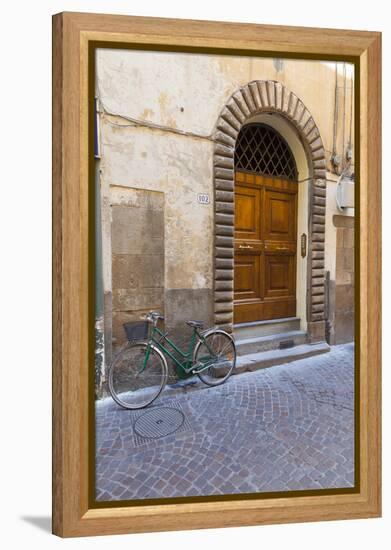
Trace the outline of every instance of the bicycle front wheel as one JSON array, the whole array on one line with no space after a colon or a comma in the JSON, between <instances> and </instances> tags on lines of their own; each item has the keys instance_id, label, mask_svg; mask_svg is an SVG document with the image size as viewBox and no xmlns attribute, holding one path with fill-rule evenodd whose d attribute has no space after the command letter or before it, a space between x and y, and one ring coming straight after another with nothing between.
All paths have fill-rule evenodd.
<instances>
[{"instance_id":1,"label":"bicycle front wheel","mask_svg":"<svg viewBox=\"0 0 391 550\"><path fill-rule=\"evenodd\" d=\"M210 386L215 386L224 383L232 373L236 363L236 348L234 340L229 334L222 330L213 330L204 336L204 340L199 341L195 350L194 359L196 366L196 371L200 379L206 384Z\"/></svg>"},{"instance_id":2,"label":"bicycle front wheel","mask_svg":"<svg viewBox=\"0 0 391 550\"><path fill-rule=\"evenodd\" d=\"M126 346L114 359L109 371L108 384L110 393L114 400L122 407L128 409L140 409L145 407L152 403L161 393L167 381L168 370L166 361L164 357L156 348L145 343L134 343Z\"/></svg>"}]
</instances>

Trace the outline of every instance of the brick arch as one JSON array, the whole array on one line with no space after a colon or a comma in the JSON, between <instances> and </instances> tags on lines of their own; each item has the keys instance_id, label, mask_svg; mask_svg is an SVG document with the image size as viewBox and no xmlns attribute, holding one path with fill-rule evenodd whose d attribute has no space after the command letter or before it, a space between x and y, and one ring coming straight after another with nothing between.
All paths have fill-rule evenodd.
<instances>
[{"instance_id":1,"label":"brick arch","mask_svg":"<svg viewBox=\"0 0 391 550\"><path fill-rule=\"evenodd\" d=\"M214 135L215 242L214 247L214 322L218 326L232 332L233 318L234 229L234 153L237 136L242 126L257 113L277 113L285 118L295 129L303 145L307 157L310 179L308 242L307 313L308 333L311 341L325 340L325 310L324 277L326 193L326 166L325 153L320 133L312 116L302 101L278 81L256 81L251 82L237 90L228 100L218 118Z\"/></svg>"}]
</instances>

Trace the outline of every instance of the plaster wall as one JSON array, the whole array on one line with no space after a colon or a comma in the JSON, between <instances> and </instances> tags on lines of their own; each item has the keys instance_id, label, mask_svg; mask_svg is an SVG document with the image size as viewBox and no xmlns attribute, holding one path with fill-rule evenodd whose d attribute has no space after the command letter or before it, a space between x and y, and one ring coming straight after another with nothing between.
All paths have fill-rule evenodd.
<instances>
[{"instance_id":1,"label":"plaster wall","mask_svg":"<svg viewBox=\"0 0 391 550\"><path fill-rule=\"evenodd\" d=\"M213 133L220 113L229 96L241 86L255 79L277 80L294 92L310 111L319 129L325 149L329 177L331 167L330 160L335 130L337 151L342 153L348 143L351 111L350 78L344 84L341 69L337 71L339 119L333 124L336 76L335 67L319 62L309 61L261 59L237 57L115 50L99 50L97 54L97 80L96 93L99 99L100 124L103 280L105 303L112 301L112 216L110 198L113 189L141 189L164 193L164 231L165 255L164 270L166 315L174 328L193 312L212 325L213 253L214 226L213 211ZM299 169L299 193L298 236L308 232L308 165L303 147L296 133L280 116L261 115L285 137L292 149ZM336 235L330 224L334 209L333 184L328 183L325 268L335 275ZM300 256L300 238L298 238L297 271L297 302L303 330L306 324L306 287L307 259ZM199 193L208 194L210 204L199 204L196 199Z\"/></svg>"},{"instance_id":2,"label":"plaster wall","mask_svg":"<svg viewBox=\"0 0 391 550\"><path fill-rule=\"evenodd\" d=\"M346 64L346 84L343 75L343 63L338 64L337 77L334 64L305 60L239 57L211 55L101 49L97 54L97 93L106 111L186 131L191 131L206 136L210 136L223 105L235 90L253 80L277 80L295 93L309 109L319 129L326 152L331 153L333 144L335 84L338 88L337 152L341 153L350 136L353 144L353 137L350 133L350 120L352 113L352 65ZM345 130L342 124L345 119Z\"/></svg>"}]
</instances>

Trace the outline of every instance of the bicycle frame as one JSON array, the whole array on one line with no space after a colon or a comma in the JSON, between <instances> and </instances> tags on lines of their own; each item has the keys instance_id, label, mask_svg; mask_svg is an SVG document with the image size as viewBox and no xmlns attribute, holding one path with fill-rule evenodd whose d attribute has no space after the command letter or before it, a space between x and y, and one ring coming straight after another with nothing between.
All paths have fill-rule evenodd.
<instances>
[{"instance_id":1,"label":"bicycle frame","mask_svg":"<svg viewBox=\"0 0 391 550\"><path fill-rule=\"evenodd\" d=\"M205 345L212 356L214 355L203 335L198 331L197 327L194 327L189 343L188 351L184 352L157 327L153 326L152 334L149 340L142 370L146 368L150 353L151 346L154 345L164 354L168 356L174 363L178 369L178 374L181 376L185 376L190 374L194 368L193 359L194 350L198 339ZM175 357L174 353L179 354L180 358ZM171 347L173 351L167 348L167 344ZM182 357L182 361L178 360Z\"/></svg>"}]
</instances>

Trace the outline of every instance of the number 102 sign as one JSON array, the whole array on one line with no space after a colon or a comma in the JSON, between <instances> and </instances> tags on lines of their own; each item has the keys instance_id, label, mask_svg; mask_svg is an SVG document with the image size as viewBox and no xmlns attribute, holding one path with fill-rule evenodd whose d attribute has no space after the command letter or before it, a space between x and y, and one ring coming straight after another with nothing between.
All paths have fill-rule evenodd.
<instances>
[{"instance_id":1,"label":"number 102 sign","mask_svg":"<svg viewBox=\"0 0 391 550\"><path fill-rule=\"evenodd\" d=\"M197 196L197 202L201 204L210 204L210 199L209 194L205 193L198 193Z\"/></svg>"}]
</instances>

